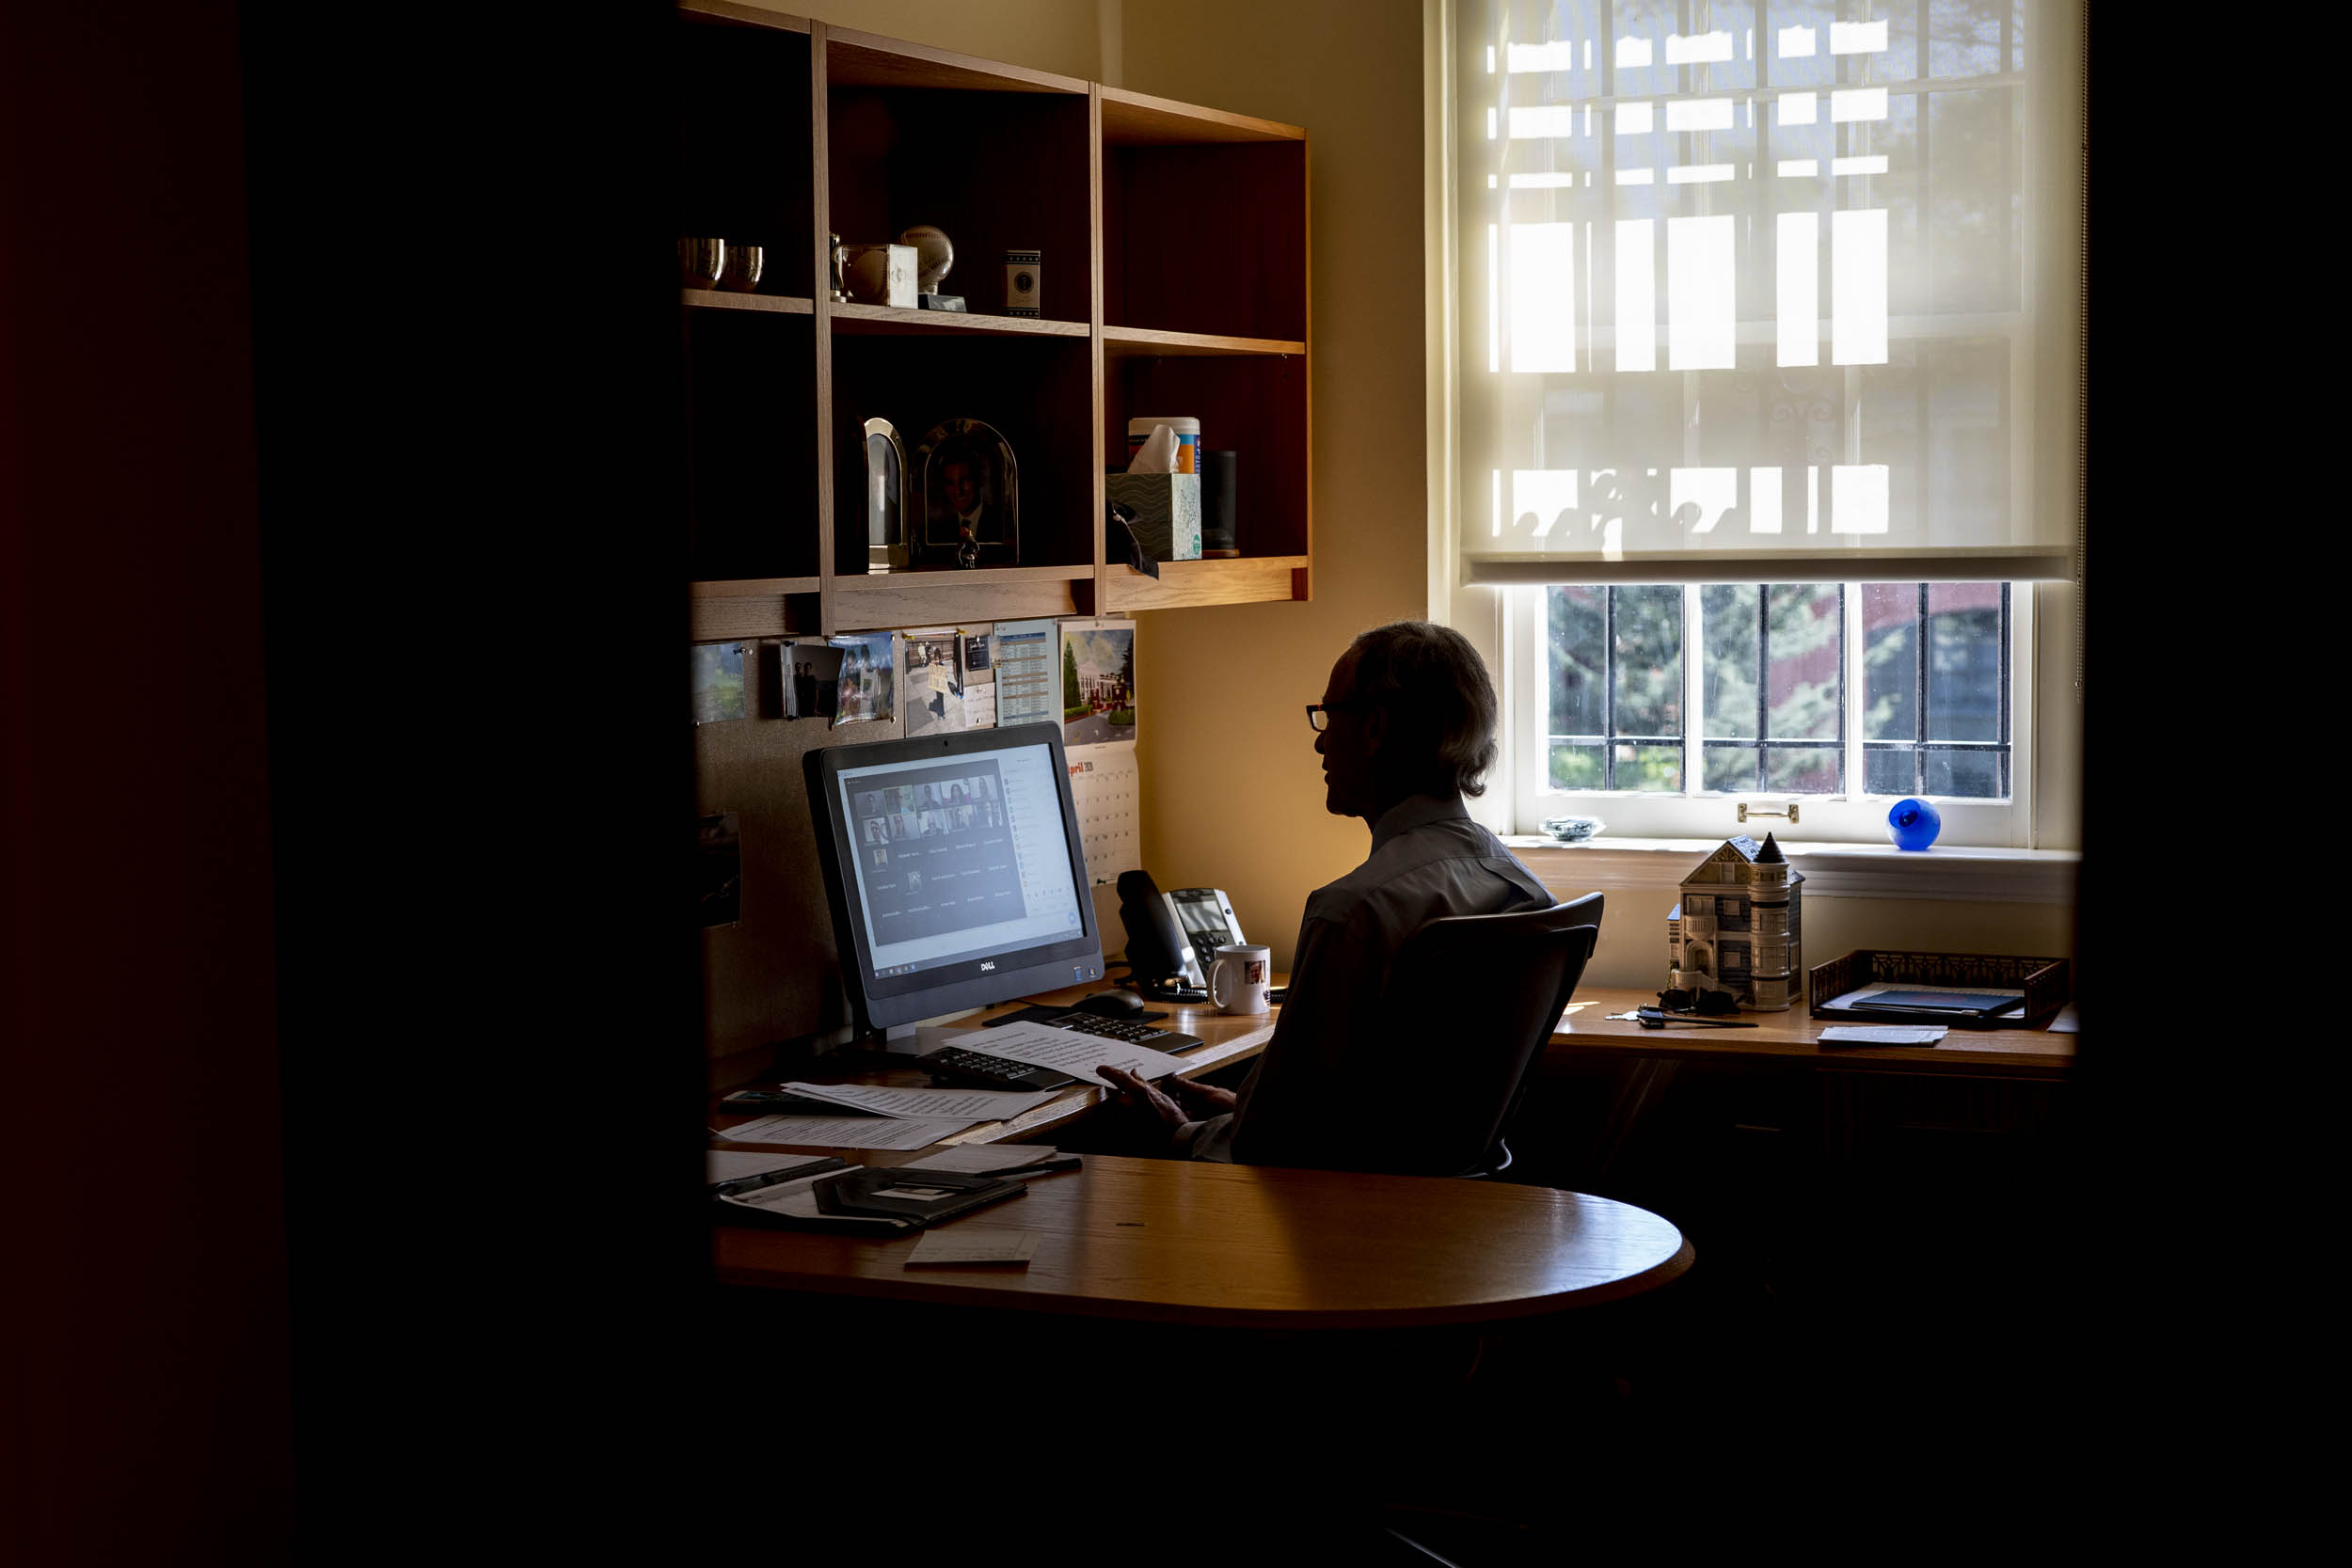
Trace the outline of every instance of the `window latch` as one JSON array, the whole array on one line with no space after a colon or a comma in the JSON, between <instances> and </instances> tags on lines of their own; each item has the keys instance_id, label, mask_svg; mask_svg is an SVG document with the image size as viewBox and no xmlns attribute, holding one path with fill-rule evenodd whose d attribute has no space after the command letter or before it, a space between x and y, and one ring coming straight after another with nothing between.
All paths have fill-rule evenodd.
<instances>
[{"instance_id":1,"label":"window latch","mask_svg":"<svg viewBox=\"0 0 2352 1568\"><path fill-rule=\"evenodd\" d=\"M1787 802L1785 811L1769 811L1752 807L1747 801L1741 801L1737 805L1738 820L1742 823L1747 822L1752 815L1760 818L1785 818L1791 826L1799 822L1800 803L1793 800Z\"/></svg>"}]
</instances>

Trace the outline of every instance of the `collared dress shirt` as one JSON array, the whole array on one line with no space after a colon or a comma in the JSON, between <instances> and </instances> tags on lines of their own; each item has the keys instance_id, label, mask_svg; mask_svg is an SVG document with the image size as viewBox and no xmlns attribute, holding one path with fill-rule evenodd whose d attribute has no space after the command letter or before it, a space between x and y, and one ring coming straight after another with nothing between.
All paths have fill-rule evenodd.
<instances>
[{"instance_id":1,"label":"collared dress shirt","mask_svg":"<svg viewBox=\"0 0 2352 1568\"><path fill-rule=\"evenodd\" d=\"M1531 871L1489 831L1470 819L1459 795L1411 797L1386 812L1374 826L1370 855L1359 868L1315 892L1307 902L1284 1003L1272 1038L1242 1087L1234 1112L1183 1125L1174 1135L1177 1151L1189 1158L1244 1164L1353 1168L1358 1143L1394 1136L1377 1107L1396 1104L1397 1085L1360 1082L1365 1043L1380 1041L1381 1006L1391 964L1406 939L1435 918L1549 908L1555 902Z\"/></svg>"}]
</instances>

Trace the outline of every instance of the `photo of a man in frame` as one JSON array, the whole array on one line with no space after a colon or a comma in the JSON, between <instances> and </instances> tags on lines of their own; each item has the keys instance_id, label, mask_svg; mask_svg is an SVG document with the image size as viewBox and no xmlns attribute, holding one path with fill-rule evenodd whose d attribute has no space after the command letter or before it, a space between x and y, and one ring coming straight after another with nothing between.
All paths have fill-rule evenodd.
<instances>
[{"instance_id":1,"label":"photo of a man in frame","mask_svg":"<svg viewBox=\"0 0 2352 1568\"><path fill-rule=\"evenodd\" d=\"M1018 525L1013 453L994 430L975 420L948 420L933 432L922 453L923 542L927 560L934 564L1009 565L1018 563Z\"/></svg>"}]
</instances>

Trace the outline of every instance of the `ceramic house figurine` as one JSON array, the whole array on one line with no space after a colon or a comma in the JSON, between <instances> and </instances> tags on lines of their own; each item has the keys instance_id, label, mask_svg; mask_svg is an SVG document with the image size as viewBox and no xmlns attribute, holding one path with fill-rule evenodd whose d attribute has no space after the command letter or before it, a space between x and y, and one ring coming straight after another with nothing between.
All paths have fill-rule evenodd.
<instances>
[{"instance_id":1,"label":"ceramic house figurine","mask_svg":"<svg viewBox=\"0 0 2352 1568\"><path fill-rule=\"evenodd\" d=\"M1727 990L1750 1010L1788 1010L1802 986L1801 928L1801 874L1794 872L1770 833L1761 845L1744 835L1730 838L1681 880L1681 901L1667 917L1671 984L1677 988Z\"/></svg>"}]
</instances>

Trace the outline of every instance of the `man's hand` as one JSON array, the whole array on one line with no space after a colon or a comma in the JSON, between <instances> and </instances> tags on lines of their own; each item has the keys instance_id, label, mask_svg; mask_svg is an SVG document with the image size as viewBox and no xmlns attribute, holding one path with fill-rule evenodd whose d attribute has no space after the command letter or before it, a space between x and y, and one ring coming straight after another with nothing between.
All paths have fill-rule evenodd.
<instances>
[{"instance_id":1,"label":"man's hand","mask_svg":"<svg viewBox=\"0 0 2352 1568\"><path fill-rule=\"evenodd\" d=\"M1149 1083L1123 1069L1104 1063L1095 1069L1107 1087L1107 1097L1157 1121L1166 1132L1171 1134L1189 1118L1177 1101Z\"/></svg>"},{"instance_id":2,"label":"man's hand","mask_svg":"<svg viewBox=\"0 0 2352 1568\"><path fill-rule=\"evenodd\" d=\"M1235 1110L1238 1095L1233 1091L1179 1077L1169 1080L1169 1085L1191 1119L1203 1119Z\"/></svg>"}]
</instances>

